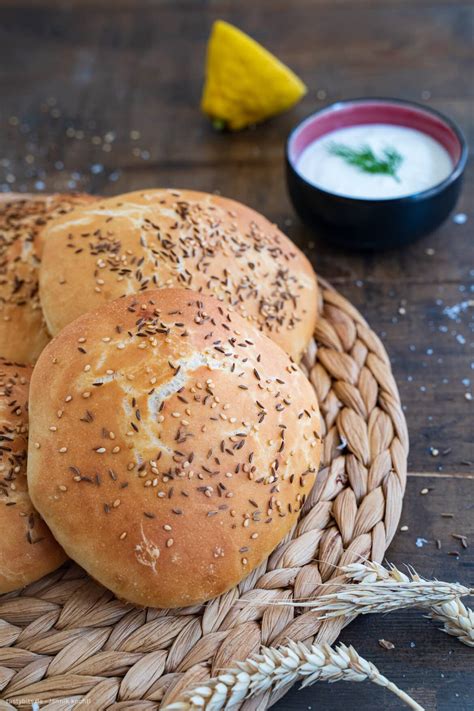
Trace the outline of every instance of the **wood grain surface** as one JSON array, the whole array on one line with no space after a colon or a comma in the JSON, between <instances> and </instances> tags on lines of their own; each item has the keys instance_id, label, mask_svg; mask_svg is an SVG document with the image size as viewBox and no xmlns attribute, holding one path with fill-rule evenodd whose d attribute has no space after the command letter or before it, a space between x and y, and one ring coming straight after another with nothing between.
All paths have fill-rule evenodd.
<instances>
[{"instance_id":1,"label":"wood grain surface","mask_svg":"<svg viewBox=\"0 0 474 711\"><path fill-rule=\"evenodd\" d=\"M334 100L367 95L392 96L421 101L444 112L459 122L469 141L474 139L473 81L474 3L437 0L233 0L76 0L0 2L0 190L86 190L107 195L143 187L174 186L216 191L250 204L276 222L306 251L315 268L360 309L387 345L404 403L411 437L410 475L402 522L409 529L397 535L387 557L398 564L411 563L424 575L473 584L474 458L474 350L473 346L474 254L473 169L468 167L463 196L454 214L466 214L465 224L457 224L452 217L434 234L401 251L369 256L335 250L301 225L288 200L284 178L284 142L289 131L300 118ZM198 109L206 41L212 21L222 17L249 32L298 72L310 88L307 97L292 111L257 128L232 135L214 133ZM440 632L418 612L359 619L341 635L430 711L472 711L474 707L473 652ZM383 690L367 685L338 684L291 691L275 708L342 710L355 703L362 708L394 710L401 704ZM467 534L471 547L461 550L452 533ZM387 652L377 642L384 637L396 646ZM454 513L452 519L442 518L442 512Z\"/></svg>"}]
</instances>

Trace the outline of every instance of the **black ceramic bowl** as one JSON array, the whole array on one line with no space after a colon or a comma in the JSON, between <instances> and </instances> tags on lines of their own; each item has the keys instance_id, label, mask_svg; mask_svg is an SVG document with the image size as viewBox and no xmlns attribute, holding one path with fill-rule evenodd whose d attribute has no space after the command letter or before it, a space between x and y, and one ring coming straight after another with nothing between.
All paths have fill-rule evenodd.
<instances>
[{"instance_id":1,"label":"black ceramic bowl","mask_svg":"<svg viewBox=\"0 0 474 711\"><path fill-rule=\"evenodd\" d=\"M304 222L318 233L324 235L334 244L355 249L382 249L395 247L409 243L437 228L447 217L455 205L460 192L468 152L466 142L460 129L450 120L436 111L411 102L395 99L372 98L342 101L331 105L313 114L297 125L288 138L286 149L287 183L290 196L296 210ZM297 170L297 162L304 149L314 141L326 134L340 128L370 123L377 124L385 123L412 128L425 133L439 142L449 152L453 165L452 172L446 179L433 187L404 197L384 199L368 199L348 197L326 191L307 181Z\"/></svg>"}]
</instances>

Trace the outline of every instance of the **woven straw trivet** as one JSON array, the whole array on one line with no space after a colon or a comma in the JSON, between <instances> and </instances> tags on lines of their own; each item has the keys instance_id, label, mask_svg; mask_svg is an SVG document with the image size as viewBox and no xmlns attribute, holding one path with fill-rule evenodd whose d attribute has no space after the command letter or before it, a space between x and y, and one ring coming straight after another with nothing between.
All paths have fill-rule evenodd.
<instances>
[{"instance_id":1,"label":"woven straw trivet","mask_svg":"<svg viewBox=\"0 0 474 711\"><path fill-rule=\"evenodd\" d=\"M207 605L177 610L138 609L117 600L111 593L95 583L79 568L71 563L23 590L0 597L0 709L25 708L38 700L42 709L67 711L83 700L81 708L143 710L170 703L185 688L258 651L261 644L277 645L291 639L333 643L348 620L340 618L320 622L311 610L303 613L290 606L264 606L267 601L299 599L317 595L322 583L343 581L338 567L364 558L381 561L398 525L405 486L408 437L398 393L384 346L355 308L321 279L320 318L313 341L302 364L318 394L324 425L325 442L321 470L296 527L269 558L240 585ZM263 710L286 692L284 688L276 694L248 699L241 708Z\"/></svg>"}]
</instances>

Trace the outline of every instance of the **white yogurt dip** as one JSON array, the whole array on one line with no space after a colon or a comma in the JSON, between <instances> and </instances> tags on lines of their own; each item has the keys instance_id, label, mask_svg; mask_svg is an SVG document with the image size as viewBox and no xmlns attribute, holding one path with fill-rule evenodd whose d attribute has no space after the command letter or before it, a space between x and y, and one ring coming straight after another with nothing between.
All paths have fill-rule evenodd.
<instances>
[{"instance_id":1,"label":"white yogurt dip","mask_svg":"<svg viewBox=\"0 0 474 711\"><path fill-rule=\"evenodd\" d=\"M338 129L321 137L308 146L299 157L296 167L298 172L309 182L325 191L349 197L367 199L387 199L410 195L431 188L446 179L452 171L453 163L446 149L438 142L426 134L411 128L387 124L367 124ZM368 147L379 162L386 158L385 150L395 150L399 155L399 163L394 174L385 174L378 172L367 172L358 165L351 164L348 159L335 154L335 146L354 151L359 155L362 148Z\"/></svg>"}]
</instances>

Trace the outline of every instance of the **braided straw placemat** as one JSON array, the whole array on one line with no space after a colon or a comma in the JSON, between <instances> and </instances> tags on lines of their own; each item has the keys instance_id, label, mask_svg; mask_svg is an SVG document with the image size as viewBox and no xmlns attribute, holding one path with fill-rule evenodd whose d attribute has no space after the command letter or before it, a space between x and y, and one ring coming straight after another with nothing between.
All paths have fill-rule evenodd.
<instances>
[{"instance_id":1,"label":"braided straw placemat","mask_svg":"<svg viewBox=\"0 0 474 711\"><path fill-rule=\"evenodd\" d=\"M325 438L321 469L297 526L264 563L236 588L205 605L177 610L139 609L120 601L71 563L21 591L0 596L0 709L31 708L33 700L49 711L69 711L81 700L85 709L153 710L174 700L186 688L259 650L260 644L277 645L290 639L333 643L348 619L336 618L322 621L311 611L302 612L290 606L266 606L267 601L307 599L322 590L329 592L328 582L342 582L339 567L364 558L381 561L398 525L405 486L408 443L406 425L388 357L381 342L355 308L324 281L320 280L320 318L313 341L302 364L317 392L321 408ZM287 691L281 688L277 694L246 700L241 709L264 709Z\"/></svg>"}]
</instances>

